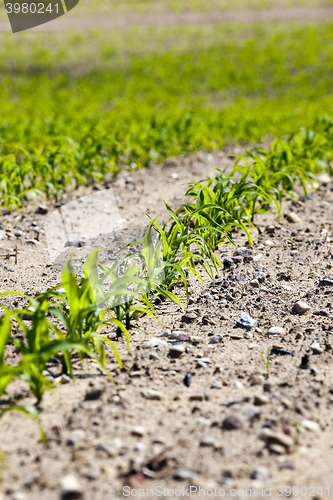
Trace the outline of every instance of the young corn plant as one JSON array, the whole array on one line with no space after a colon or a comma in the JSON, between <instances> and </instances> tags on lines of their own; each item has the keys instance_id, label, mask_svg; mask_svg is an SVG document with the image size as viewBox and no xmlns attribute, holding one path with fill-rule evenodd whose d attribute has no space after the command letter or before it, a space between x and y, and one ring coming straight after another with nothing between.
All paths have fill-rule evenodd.
<instances>
[{"instance_id":1,"label":"young corn plant","mask_svg":"<svg viewBox=\"0 0 333 500\"><path fill-rule=\"evenodd\" d=\"M165 203L167 209L171 217L168 222L161 226L156 219L152 220L146 231L143 241L135 241L128 245L141 244L141 249L129 255L140 257L142 263L139 276L144 279L150 292L153 297L158 296L163 299L169 299L183 308L179 298L172 292L177 282L182 282L185 289L187 302L188 304L188 276L190 272L195 275L202 281L201 276L195 267L195 263L199 264L202 269L213 279L213 272L210 264L204 255L200 255L200 251L205 243L201 236L191 231L188 226L184 224L181 218ZM216 267L218 262L211 249L205 250L206 254L210 251L210 255ZM190 249L194 246L195 250Z\"/></svg>"},{"instance_id":2,"label":"young corn plant","mask_svg":"<svg viewBox=\"0 0 333 500\"><path fill-rule=\"evenodd\" d=\"M212 179L208 177L202 181L190 184L185 196L194 198L194 202L186 205L185 208L186 212L185 221L194 227L194 231L202 236L204 240L209 246L215 250L219 245L227 243L232 244L232 231L239 230L243 230L248 239L249 245L253 244L250 229L253 229L250 212L248 206L248 202L256 188L251 183L247 182L245 176L238 182L219 170L219 175Z\"/></svg>"},{"instance_id":3,"label":"young corn plant","mask_svg":"<svg viewBox=\"0 0 333 500\"><path fill-rule=\"evenodd\" d=\"M37 408L33 405L27 404L17 404L13 402L7 392L7 389L9 385L14 379L19 378L25 379L26 375L31 373L32 365L33 367L36 360L36 357L30 354L23 355L17 364L10 364L6 362L5 353L6 345L15 340L11 336L11 330L12 326L10 313L7 311L0 319L0 400L2 400L3 396L7 396L8 400L8 404L4 405L0 403L0 418L6 413L12 411L20 412L34 419L38 424L42 441L45 441L45 435L42 427Z\"/></svg>"}]
</instances>

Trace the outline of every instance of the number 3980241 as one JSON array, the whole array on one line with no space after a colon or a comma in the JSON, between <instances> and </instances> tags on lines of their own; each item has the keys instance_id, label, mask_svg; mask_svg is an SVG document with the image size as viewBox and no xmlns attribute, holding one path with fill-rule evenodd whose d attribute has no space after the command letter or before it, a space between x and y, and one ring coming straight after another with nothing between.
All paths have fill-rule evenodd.
<instances>
[{"instance_id":1,"label":"number 3980241","mask_svg":"<svg viewBox=\"0 0 333 500\"><path fill-rule=\"evenodd\" d=\"M16 13L21 13L25 14L30 13L34 14L36 13L43 14L47 13L51 13L54 11L59 14L59 8L58 3L54 5L54 9L52 7L51 3L47 6L43 3L6 3L5 5L7 14Z\"/></svg>"}]
</instances>

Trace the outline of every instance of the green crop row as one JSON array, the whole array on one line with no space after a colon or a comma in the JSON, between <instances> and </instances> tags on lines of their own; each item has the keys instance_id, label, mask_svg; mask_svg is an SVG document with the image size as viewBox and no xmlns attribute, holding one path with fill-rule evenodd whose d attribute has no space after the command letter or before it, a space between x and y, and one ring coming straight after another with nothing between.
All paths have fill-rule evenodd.
<instances>
[{"instance_id":1,"label":"green crop row","mask_svg":"<svg viewBox=\"0 0 333 500\"><path fill-rule=\"evenodd\" d=\"M34 38L4 39L0 49L0 66L2 77L0 92L0 204L9 207L23 203L27 192L34 194L42 193L49 199L58 199L66 189L95 180L101 182L121 168L143 167L171 156L190 153L201 148L209 150L220 148L226 143L253 143L271 136L285 136L303 124L311 128L316 118L332 111L333 103L331 92L333 40L333 22L321 24L297 25L292 23L243 26L179 27L157 30L134 29L123 32L115 31L110 34L94 31L84 40L82 34L61 36L51 35L43 44L37 33Z\"/></svg>"},{"instance_id":2,"label":"green crop row","mask_svg":"<svg viewBox=\"0 0 333 500\"><path fill-rule=\"evenodd\" d=\"M4 312L0 320L0 398L6 394L9 402L0 412L0 416L11 410L21 411L35 418L39 423L38 406L17 404L8 397L7 387L16 378L24 379L39 404L46 389L53 386L45 374L48 362L55 356L61 362L64 372L73 376L72 356L77 351L81 359L86 355L96 360L108 375L105 363L105 344L110 345L120 365L121 360L115 344L100 331L104 325L112 325L118 335L124 334L129 347L129 329L141 315L149 315L158 321L158 316L153 304L158 300L171 300L182 308L181 301L174 292L175 284L179 281L183 283L188 303L188 277L191 272L201 280L203 271L214 281L214 268L218 274L221 264L214 253L221 244L233 244L233 232L241 230L247 235L250 247L252 243L250 230L255 228L255 214L266 213L273 207L280 218L282 200L287 196L296 196L294 185L302 185L305 193L308 185L314 185L317 174L324 171L331 175L333 171L331 142L333 138L333 123L327 117L317 123L313 131L304 128L287 140L275 139L269 149L255 148L239 159L231 173L218 171L216 177L190 184L185 195L191 201L174 212L167 204L170 218L162 227L155 219L150 222L143 240L131 242L128 246L140 245L140 249L129 253L111 268L98 262L98 248L91 252L84 266L84 278L77 279L70 257L63 270L61 285L46 291L34 298L28 297L30 308L11 310L2 304ZM6 359L6 346L14 344L19 354L15 362ZM1 296L17 294L8 291Z\"/></svg>"}]
</instances>

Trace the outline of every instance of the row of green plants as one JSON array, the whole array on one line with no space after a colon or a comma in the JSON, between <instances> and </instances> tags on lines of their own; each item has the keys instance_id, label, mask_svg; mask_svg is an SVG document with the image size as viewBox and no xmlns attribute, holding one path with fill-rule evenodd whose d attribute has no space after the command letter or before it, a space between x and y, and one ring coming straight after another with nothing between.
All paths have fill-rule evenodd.
<instances>
[{"instance_id":1,"label":"row of green plants","mask_svg":"<svg viewBox=\"0 0 333 500\"><path fill-rule=\"evenodd\" d=\"M253 244L251 233L255 229L256 215L275 209L280 219L282 201L286 196L296 197L295 186L302 186L306 195L308 187L314 184L317 174L324 171L332 175L332 154L327 145L333 132L333 124L326 118L317 124L315 130L300 129L299 133L285 140L275 139L269 149L255 148L238 158L231 172L217 171L216 177L189 184L184 198L188 201L175 211L165 204L171 218L161 226L156 217L150 220L143 240L130 242L128 254L111 267L99 262L97 249L90 253L84 266L84 278L77 278L71 256L64 267L60 284L35 297L22 296L29 302L25 309L11 309L1 302L3 313L0 320L0 398L7 395L8 403L0 412L0 416L11 410L24 412L39 421L38 406L46 389L53 387L47 372L48 363L55 357L61 364L64 372L73 377L73 355L79 356L81 361L87 356L97 361L107 376L111 376L106 367L106 346L110 346L120 366L122 362L115 344L103 330L110 326L117 335L124 335L128 347L130 342L129 331L141 315L148 315L159 321L155 306L156 300L170 300L183 309L182 303L175 290L182 284L188 301L188 280L191 273L201 280L204 272L213 280L221 265L215 251L222 245L232 245L235 232L242 231L247 237L249 246ZM25 380L38 405L17 404L6 389L15 378ZM6 350L10 345L15 347L18 356L7 359ZM14 295L18 292L6 292L2 296Z\"/></svg>"},{"instance_id":2,"label":"row of green plants","mask_svg":"<svg viewBox=\"0 0 333 500\"><path fill-rule=\"evenodd\" d=\"M101 182L121 168L130 168L135 164L140 168L173 156L190 153L201 148L209 150L222 148L225 143L253 143L271 136L284 136L304 124L313 129L314 118L333 109L331 91L333 22L317 24L267 23L243 26L229 25L178 27L156 29L102 30L90 31L88 37L76 32L51 34L46 43L42 35L19 38L4 36L0 49L0 68L2 79L0 90L0 197L2 206L24 203L24 198L42 193L51 200L60 198L65 190L94 181ZM331 142L330 134L324 138Z\"/></svg>"}]
</instances>

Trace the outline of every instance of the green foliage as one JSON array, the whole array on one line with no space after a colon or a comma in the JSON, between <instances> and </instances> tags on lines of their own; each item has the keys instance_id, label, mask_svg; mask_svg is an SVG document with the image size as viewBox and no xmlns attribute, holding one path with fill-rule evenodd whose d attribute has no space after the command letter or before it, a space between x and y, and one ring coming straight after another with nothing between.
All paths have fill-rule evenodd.
<instances>
[{"instance_id":1,"label":"green foliage","mask_svg":"<svg viewBox=\"0 0 333 500\"><path fill-rule=\"evenodd\" d=\"M5 35L0 54L0 68L2 72L0 135L0 195L2 204L10 207L19 206L26 194L44 193L48 198L59 199L66 188L93 181L102 182L108 174L116 173L121 167L130 168L134 162L140 168L169 157L202 149L220 149L225 142L248 142L259 141L271 135L279 137L295 132L302 125L310 127L306 140L299 135L303 157L309 154L308 162L317 167L327 157L331 157L332 134L329 126L316 124L317 118L333 111L333 101L330 90L332 65L333 22L317 25L269 24L242 26L187 27L145 30L135 29L126 31L92 32L88 38L76 33L50 35L48 46L37 34L34 40L23 34L18 41ZM287 183L291 172L286 165L283 183Z\"/></svg>"}]
</instances>

